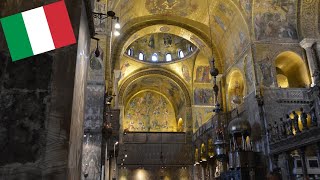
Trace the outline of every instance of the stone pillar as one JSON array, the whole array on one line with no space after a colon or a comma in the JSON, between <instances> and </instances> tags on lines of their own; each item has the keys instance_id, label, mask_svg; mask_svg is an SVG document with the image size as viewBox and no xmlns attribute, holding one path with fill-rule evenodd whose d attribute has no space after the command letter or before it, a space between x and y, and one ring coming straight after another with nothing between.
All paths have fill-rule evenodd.
<instances>
[{"instance_id":1,"label":"stone pillar","mask_svg":"<svg viewBox=\"0 0 320 180\"><path fill-rule=\"evenodd\" d=\"M110 175L110 180L112 180L117 179L117 175L116 162L116 158L112 156L110 159L110 165L109 169Z\"/></svg>"},{"instance_id":2,"label":"stone pillar","mask_svg":"<svg viewBox=\"0 0 320 180\"><path fill-rule=\"evenodd\" d=\"M102 163L101 154L105 152L104 148L103 150L104 145L102 142L103 137L102 132L104 115L103 113L104 109L105 85L103 56L104 52L103 48L94 46L90 51L89 59L85 61L89 62L88 68L86 90L85 98L86 100L85 108L84 125L82 130L86 136L83 143L82 162L82 174L81 179L86 180L93 180L100 179L102 173L101 169L102 167ZM95 54L96 48L99 50L100 54ZM94 39L92 43L97 43ZM87 177L82 175L87 174Z\"/></svg>"},{"instance_id":3,"label":"stone pillar","mask_svg":"<svg viewBox=\"0 0 320 180\"><path fill-rule=\"evenodd\" d=\"M102 63L100 69L96 67L89 66L88 71L88 77L86 89L87 90L86 97L86 102L84 122L84 131L86 135L85 140L83 144L82 163L82 172L83 174L89 171L94 174L88 174L87 178L82 177L82 179L91 180L100 179L101 173L101 151L105 152L105 150L101 148L104 147L102 143L102 133L104 114L103 115L104 105L105 82L104 79L104 72ZM98 58L93 55L95 57L91 57L91 62L96 60L96 63L99 63Z\"/></svg>"},{"instance_id":4,"label":"stone pillar","mask_svg":"<svg viewBox=\"0 0 320 180\"><path fill-rule=\"evenodd\" d=\"M303 176L304 180L308 180L309 179L308 174L307 166L306 162L305 151L305 147L301 147L299 150L299 154L301 159L302 168Z\"/></svg>"},{"instance_id":5,"label":"stone pillar","mask_svg":"<svg viewBox=\"0 0 320 180\"><path fill-rule=\"evenodd\" d=\"M101 180L109 180L110 178L110 156L109 155L107 156L106 154L105 167L105 175L104 179Z\"/></svg>"},{"instance_id":6,"label":"stone pillar","mask_svg":"<svg viewBox=\"0 0 320 180\"><path fill-rule=\"evenodd\" d=\"M292 166L291 162L292 163L291 159L290 152L287 152L283 153L283 154L286 172L286 178L289 180L294 178L293 175L292 170Z\"/></svg>"},{"instance_id":7,"label":"stone pillar","mask_svg":"<svg viewBox=\"0 0 320 180\"><path fill-rule=\"evenodd\" d=\"M318 163L319 168L320 166L320 142L317 143L316 151Z\"/></svg>"},{"instance_id":8,"label":"stone pillar","mask_svg":"<svg viewBox=\"0 0 320 180\"><path fill-rule=\"evenodd\" d=\"M213 169L214 167L213 163L214 161L213 160L209 160L208 167L209 171L208 169L209 179L211 179L209 180L214 179L214 173Z\"/></svg>"},{"instance_id":9,"label":"stone pillar","mask_svg":"<svg viewBox=\"0 0 320 180\"><path fill-rule=\"evenodd\" d=\"M120 79L121 75L121 71L119 70L114 70L114 74L113 87L113 91L115 96L114 99L114 108L117 109L119 108L119 96L118 87L118 83Z\"/></svg>"},{"instance_id":10,"label":"stone pillar","mask_svg":"<svg viewBox=\"0 0 320 180\"><path fill-rule=\"evenodd\" d=\"M84 15L82 10L82 1L75 1L67 0L65 1L76 38L79 34L78 44L76 45L69 46L53 52L53 66L51 90L51 100L50 109L48 113L48 124L46 124L47 133L46 140L46 146L42 165L43 167L43 179L66 179L71 180L80 179L81 169L81 162L82 142L83 134L82 130L83 116L83 107L84 100L83 96L85 92L84 83L85 85L86 66L87 58L89 53L87 48L88 44L87 40L91 38L88 33L88 23L84 22L84 18L80 21L80 16ZM70 154L68 154L68 146Z\"/></svg>"},{"instance_id":11,"label":"stone pillar","mask_svg":"<svg viewBox=\"0 0 320 180\"><path fill-rule=\"evenodd\" d=\"M186 133L186 136L187 142L191 142L192 140L193 130L192 126L193 128L193 124L192 121L193 123L192 114L192 108L190 107L186 107L186 112L185 125L184 129Z\"/></svg>"},{"instance_id":12,"label":"stone pillar","mask_svg":"<svg viewBox=\"0 0 320 180\"><path fill-rule=\"evenodd\" d=\"M314 45L315 41L316 40L305 38L300 43L301 47L303 47L304 48L306 52L308 65L311 78L311 87L312 87L319 83L319 71L318 64L314 55L314 52L312 46Z\"/></svg>"},{"instance_id":13,"label":"stone pillar","mask_svg":"<svg viewBox=\"0 0 320 180\"><path fill-rule=\"evenodd\" d=\"M279 156L276 154L275 153L272 157L272 166L273 164L272 170L276 170L274 169L278 168L278 162Z\"/></svg>"},{"instance_id":14,"label":"stone pillar","mask_svg":"<svg viewBox=\"0 0 320 180\"><path fill-rule=\"evenodd\" d=\"M316 57L318 65L319 65L320 61L320 41L319 39L316 43L316 45L314 47L316 54L315 52L316 56Z\"/></svg>"},{"instance_id":15,"label":"stone pillar","mask_svg":"<svg viewBox=\"0 0 320 180\"><path fill-rule=\"evenodd\" d=\"M202 162L200 166L201 170L201 180L205 180L205 171L206 167L205 162Z\"/></svg>"}]
</instances>

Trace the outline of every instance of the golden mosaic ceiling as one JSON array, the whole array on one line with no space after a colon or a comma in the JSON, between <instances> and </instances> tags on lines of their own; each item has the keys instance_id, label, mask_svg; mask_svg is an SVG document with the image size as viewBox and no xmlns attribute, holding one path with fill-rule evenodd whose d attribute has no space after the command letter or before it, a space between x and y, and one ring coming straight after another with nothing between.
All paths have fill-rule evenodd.
<instances>
[{"instance_id":1,"label":"golden mosaic ceiling","mask_svg":"<svg viewBox=\"0 0 320 180\"><path fill-rule=\"evenodd\" d=\"M115 40L119 50L115 53L116 59L120 57L124 50L128 47L134 36L143 36L154 32L151 26L157 26L161 24L169 26L173 26L176 32L169 32L185 38L192 42L211 59L211 48L214 52L213 55L217 60L218 66L223 69L225 60L231 61L240 55L242 49L246 47L250 39L250 35L248 25L248 19L246 12L243 8L246 7L246 1L220 0L213 1L211 0L201 0L197 1L187 0L137 0L133 1L125 0L118 1L110 0L109 9L113 9L120 17L123 27L121 31L125 34L118 41L126 41L122 44ZM224 61L219 60L224 58ZM136 33L140 31L138 35Z\"/></svg>"}]
</instances>

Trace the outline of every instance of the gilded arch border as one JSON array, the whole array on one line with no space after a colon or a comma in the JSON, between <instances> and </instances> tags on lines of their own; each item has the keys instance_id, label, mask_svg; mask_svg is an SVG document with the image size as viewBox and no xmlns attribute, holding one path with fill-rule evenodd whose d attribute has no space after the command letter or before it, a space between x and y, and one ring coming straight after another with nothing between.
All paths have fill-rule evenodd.
<instances>
[{"instance_id":1,"label":"gilded arch border","mask_svg":"<svg viewBox=\"0 0 320 180\"><path fill-rule=\"evenodd\" d=\"M146 70L138 72L129 77L124 81L120 87L119 92L119 105L123 105L123 100L124 94L129 85L136 79L147 75L161 75L169 78L173 80L181 89L184 94L184 96L186 103L186 107L191 107L191 97L189 92L188 89L183 81L178 77L174 75L170 72L162 70L157 69L154 69L150 70Z\"/></svg>"}]
</instances>

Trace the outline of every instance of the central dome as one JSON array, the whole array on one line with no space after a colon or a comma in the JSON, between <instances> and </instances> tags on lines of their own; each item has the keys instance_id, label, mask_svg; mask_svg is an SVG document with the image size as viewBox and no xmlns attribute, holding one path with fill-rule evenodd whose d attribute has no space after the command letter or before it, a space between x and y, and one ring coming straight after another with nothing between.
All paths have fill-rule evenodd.
<instances>
[{"instance_id":1,"label":"central dome","mask_svg":"<svg viewBox=\"0 0 320 180\"><path fill-rule=\"evenodd\" d=\"M197 47L189 41L181 37L172 34L164 33L155 33L153 34L149 34L138 39L129 45L126 51L126 55L130 56L135 59L143 62L162 63L170 62L184 59L195 53L197 51Z\"/></svg>"}]
</instances>

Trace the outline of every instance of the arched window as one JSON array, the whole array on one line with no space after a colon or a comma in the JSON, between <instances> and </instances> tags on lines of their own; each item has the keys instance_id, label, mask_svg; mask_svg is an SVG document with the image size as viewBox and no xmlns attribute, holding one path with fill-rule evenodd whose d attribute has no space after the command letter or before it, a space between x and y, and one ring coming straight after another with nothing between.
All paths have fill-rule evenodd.
<instances>
[{"instance_id":1,"label":"arched window","mask_svg":"<svg viewBox=\"0 0 320 180\"><path fill-rule=\"evenodd\" d=\"M171 61L172 59L172 57L170 53L169 53L167 54L166 55L166 61Z\"/></svg>"},{"instance_id":2,"label":"arched window","mask_svg":"<svg viewBox=\"0 0 320 180\"><path fill-rule=\"evenodd\" d=\"M144 60L144 54L141 52L140 52L138 57L140 61L141 60Z\"/></svg>"},{"instance_id":3,"label":"arched window","mask_svg":"<svg viewBox=\"0 0 320 180\"><path fill-rule=\"evenodd\" d=\"M189 51L192 52L193 52L193 48L194 47L190 46Z\"/></svg>"},{"instance_id":4,"label":"arched window","mask_svg":"<svg viewBox=\"0 0 320 180\"><path fill-rule=\"evenodd\" d=\"M179 50L178 53L178 57L180 58L184 58L184 54L182 50Z\"/></svg>"},{"instance_id":5,"label":"arched window","mask_svg":"<svg viewBox=\"0 0 320 180\"><path fill-rule=\"evenodd\" d=\"M158 57L157 53L154 53L151 58L151 59L153 62L158 61Z\"/></svg>"},{"instance_id":6,"label":"arched window","mask_svg":"<svg viewBox=\"0 0 320 180\"><path fill-rule=\"evenodd\" d=\"M134 49L130 48L127 53L129 56L133 56L133 50Z\"/></svg>"}]
</instances>

